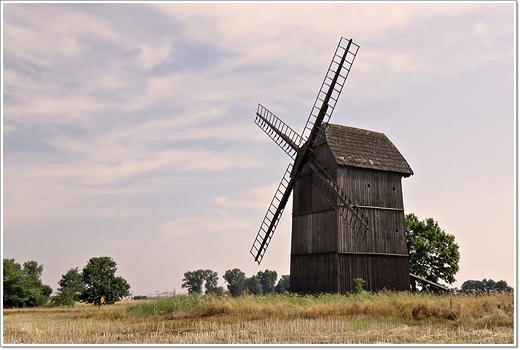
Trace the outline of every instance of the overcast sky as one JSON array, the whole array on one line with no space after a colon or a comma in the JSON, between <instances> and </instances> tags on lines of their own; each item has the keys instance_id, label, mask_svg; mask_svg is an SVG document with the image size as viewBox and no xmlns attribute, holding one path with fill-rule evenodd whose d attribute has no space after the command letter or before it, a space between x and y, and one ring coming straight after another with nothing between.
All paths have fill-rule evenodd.
<instances>
[{"instance_id":1,"label":"overcast sky","mask_svg":"<svg viewBox=\"0 0 520 350\"><path fill-rule=\"evenodd\" d=\"M515 281L514 172L515 137L514 54L515 2L465 3L179 3L3 3L3 257L22 262L34 259L44 266L43 281L55 290L60 277L71 267L83 268L91 257L110 256L119 264L117 274L128 280L134 295L180 290L184 271L209 268L219 274L219 285L225 286L224 271L239 267L248 277L265 268L289 275L292 204L287 207L260 267L248 253L272 197L290 159L253 121L260 102L297 131L303 128L341 35L352 39L361 47L330 122L386 133L407 160L415 174L403 180L405 213L415 213L421 220L431 217L460 245L461 261L455 287L470 279L506 280L511 286Z\"/></svg>"}]
</instances>

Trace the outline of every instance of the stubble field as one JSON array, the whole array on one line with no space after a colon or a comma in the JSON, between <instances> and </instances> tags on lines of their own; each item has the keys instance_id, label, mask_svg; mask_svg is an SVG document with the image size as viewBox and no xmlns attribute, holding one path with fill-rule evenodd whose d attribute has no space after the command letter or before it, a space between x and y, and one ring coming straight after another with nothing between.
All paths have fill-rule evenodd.
<instances>
[{"instance_id":1,"label":"stubble field","mask_svg":"<svg viewBox=\"0 0 520 350\"><path fill-rule=\"evenodd\" d=\"M170 298L139 301L124 301L100 308L79 304L70 308L3 309L3 344L10 344L514 344L515 333L514 295L505 293L480 296L444 296L403 293L366 294L348 296L334 295L304 296L289 295L226 297L214 297L182 296Z\"/></svg>"}]
</instances>

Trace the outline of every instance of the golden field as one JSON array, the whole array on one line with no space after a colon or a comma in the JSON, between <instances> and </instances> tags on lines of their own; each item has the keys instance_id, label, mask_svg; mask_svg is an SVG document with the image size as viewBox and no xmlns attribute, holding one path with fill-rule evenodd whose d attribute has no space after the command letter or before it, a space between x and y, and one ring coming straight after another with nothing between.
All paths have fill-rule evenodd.
<instances>
[{"instance_id":1,"label":"golden field","mask_svg":"<svg viewBox=\"0 0 520 350\"><path fill-rule=\"evenodd\" d=\"M386 292L377 294L300 296L293 295L243 296L238 298L207 296L186 296L138 301L123 301L100 308L79 304L72 308L3 309L3 344L10 344L514 344L514 295L509 293L478 296L423 295L419 294Z\"/></svg>"}]
</instances>

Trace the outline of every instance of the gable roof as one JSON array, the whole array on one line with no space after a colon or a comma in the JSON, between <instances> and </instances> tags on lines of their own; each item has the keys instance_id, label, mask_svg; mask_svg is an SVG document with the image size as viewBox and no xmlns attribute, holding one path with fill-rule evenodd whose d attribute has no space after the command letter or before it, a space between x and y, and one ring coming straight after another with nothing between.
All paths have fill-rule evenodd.
<instances>
[{"instance_id":1,"label":"gable roof","mask_svg":"<svg viewBox=\"0 0 520 350\"><path fill-rule=\"evenodd\" d=\"M388 139L384 133L377 132L334 124L324 123L320 130L314 144L315 146L326 142L329 146L339 166L347 166L400 173L407 177L414 174L406 160L392 142Z\"/></svg>"}]
</instances>

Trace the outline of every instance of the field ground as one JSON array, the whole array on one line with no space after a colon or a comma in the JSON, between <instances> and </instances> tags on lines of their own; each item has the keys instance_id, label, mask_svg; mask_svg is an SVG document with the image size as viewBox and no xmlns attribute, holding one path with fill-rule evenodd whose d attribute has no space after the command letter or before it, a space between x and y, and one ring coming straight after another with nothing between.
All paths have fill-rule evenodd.
<instances>
[{"instance_id":1,"label":"field ground","mask_svg":"<svg viewBox=\"0 0 520 350\"><path fill-rule=\"evenodd\" d=\"M183 296L165 299L138 301L125 301L99 308L80 304L70 308L3 309L3 344L514 344L514 294L496 294L487 296L441 296L404 293L367 294L344 296L337 295L303 296L286 295L280 296L206 297Z\"/></svg>"}]
</instances>

